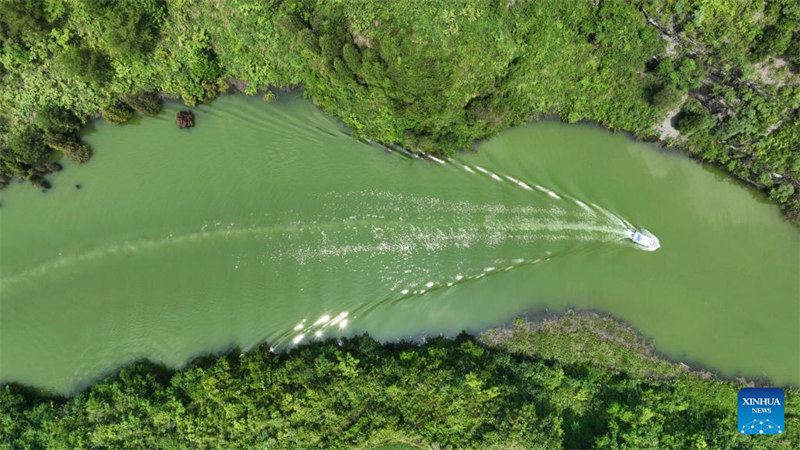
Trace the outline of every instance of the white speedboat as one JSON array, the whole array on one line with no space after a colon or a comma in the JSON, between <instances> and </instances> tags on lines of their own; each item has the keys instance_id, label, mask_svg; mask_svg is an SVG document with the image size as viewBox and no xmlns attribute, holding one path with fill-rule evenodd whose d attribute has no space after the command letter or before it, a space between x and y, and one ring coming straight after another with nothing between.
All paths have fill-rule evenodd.
<instances>
[{"instance_id":1,"label":"white speedboat","mask_svg":"<svg viewBox=\"0 0 800 450\"><path fill-rule=\"evenodd\" d=\"M631 232L630 237L632 241L643 249L649 251L654 251L660 247L660 243L657 237L656 237L646 229L642 229Z\"/></svg>"}]
</instances>

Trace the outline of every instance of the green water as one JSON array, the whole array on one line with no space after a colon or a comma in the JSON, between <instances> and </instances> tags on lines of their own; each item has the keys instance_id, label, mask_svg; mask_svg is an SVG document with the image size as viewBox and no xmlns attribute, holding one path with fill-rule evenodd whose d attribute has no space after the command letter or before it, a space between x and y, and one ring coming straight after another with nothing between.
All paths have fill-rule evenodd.
<instances>
[{"instance_id":1,"label":"green water","mask_svg":"<svg viewBox=\"0 0 800 450\"><path fill-rule=\"evenodd\" d=\"M196 109L197 128L179 131L173 119L177 106L168 106L161 116L118 127L99 120L85 135L97 154L84 168L69 167L51 178L56 187L47 193L17 184L1 192L0 378L69 391L133 359L144 357L177 366L194 356L236 345L247 349L265 340L280 350L311 339L367 331L381 340L480 329L501 324L521 313L577 307L605 311L630 322L672 358L732 375L768 376L777 384L800 384L800 232L782 221L776 208L757 194L686 158L589 126L540 123L510 130L479 146L481 151L444 163L413 159L353 140L331 119L303 100L283 100L273 105L247 97L225 97ZM649 229L661 239L661 250L644 252L625 240L628 223Z\"/></svg>"}]
</instances>

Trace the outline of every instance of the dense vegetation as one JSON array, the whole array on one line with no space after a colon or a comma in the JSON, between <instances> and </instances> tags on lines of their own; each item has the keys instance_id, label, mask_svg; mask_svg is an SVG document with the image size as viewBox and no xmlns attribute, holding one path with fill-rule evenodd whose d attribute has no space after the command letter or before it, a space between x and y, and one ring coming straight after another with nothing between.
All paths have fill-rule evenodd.
<instances>
[{"instance_id":1,"label":"dense vegetation","mask_svg":"<svg viewBox=\"0 0 800 450\"><path fill-rule=\"evenodd\" d=\"M588 119L650 139L661 139L716 164L765 191L796 217L800 212L800 76L800 4L795 0L488 1L427 1L199 0L3 0L0 4L0 106L0 185L17 176L42 186L48 163L61 153L78 164L87 161L92 152L77 139L76 130L86 119L101 113L108 121L123 122L138 114L157 114L160 99L142 93L179 97L189 105L210 100L233 85L250 94L272 87L303 86L305 94L326 110L337 115L358 135L420 151L449 154L511 125L553 113L570 122Z\"/></svg>"},{"instance_id":2,"label":"dense vegetation","mask_svg":"<svg viewBox=\"0 0 800 450\"><path fill-rule=\"evenodd\" d=\"M237 351L200 360L176 372L148 363L135 363L67 399L37 395L15 384L0 388L0 447L16 448L139 447L287 448L372 446L389 443L450 447L555 448L622 447L645 448L798 448L800 441L800 395L795 389L786 389L786 433L780 436L744 436L736 432L737 384L713 379L656 358L645 344L626 327L595 314L569 314L537 324L519 320L512 330L495 330L485 336L488 346L465 334L453 340L441 338L419 345L407 343L380 344L366 336L308 344L285 354L272 354L266 346L242 355Z\"/></svg>"}]
</instances>

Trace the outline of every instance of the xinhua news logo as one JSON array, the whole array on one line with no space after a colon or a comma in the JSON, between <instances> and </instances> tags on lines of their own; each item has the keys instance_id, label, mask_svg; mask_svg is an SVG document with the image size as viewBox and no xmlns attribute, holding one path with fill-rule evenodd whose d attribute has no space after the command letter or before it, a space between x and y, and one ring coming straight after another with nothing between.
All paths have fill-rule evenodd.
<instances>
[{"instance_id":1,"label":"xinhua news logo","mask_svg":"<svg viewBox=\"0 0 800 450\"><path fill-rule=\"evenodd\" d=\"M741 388L738 394L738 431L743 434L782 434L784 430L784 391L779 388Z\"/></svg>"}]
</instances>

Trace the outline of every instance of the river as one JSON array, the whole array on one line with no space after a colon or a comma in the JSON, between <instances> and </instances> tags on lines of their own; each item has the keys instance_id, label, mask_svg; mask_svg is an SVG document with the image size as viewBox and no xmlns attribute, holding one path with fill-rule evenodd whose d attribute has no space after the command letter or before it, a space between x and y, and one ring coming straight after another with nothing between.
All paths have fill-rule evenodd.
<instances>
[{"instance_id":1,"label":"river","mask_svg":"<svg viewBox=\"0 0 800 450\"><path fill-rule=\"evenodd\" d=\"M197 127L180 131L173 121L178 104L168 104L160 117L139 119L122 127L96 120L84 133L96 156L83 168L68 167L51 178L55 187L46 193L18 184L0 192L0 378L68 392L134 359L147 358L176 367L198 355L238 345L246 350L266 340L279 351L310 340L365 331L382 340L499 326L519 314L572 307L607 312L634 325L668 357L730 376L766 377L780 385L800 383L800 235L761 194L683 156L591 126L541 122L512 129L451 160L416 159L350 138L336 122L302 99L285 98L270 104L248 96L226 96L195 109ZM631 227L646 227L660 238L662 248L654 252L641 251L625 238Z\"/></svg>"}]
</instances>

